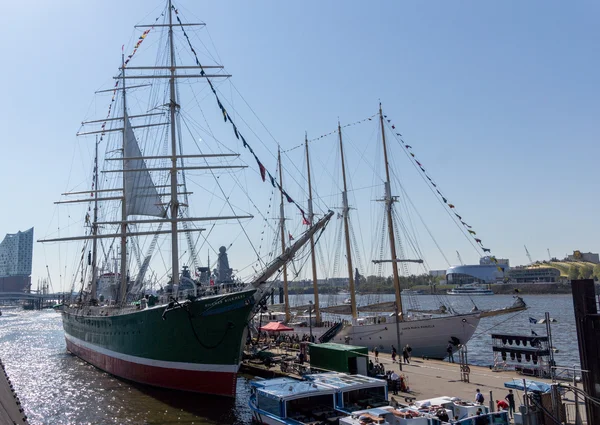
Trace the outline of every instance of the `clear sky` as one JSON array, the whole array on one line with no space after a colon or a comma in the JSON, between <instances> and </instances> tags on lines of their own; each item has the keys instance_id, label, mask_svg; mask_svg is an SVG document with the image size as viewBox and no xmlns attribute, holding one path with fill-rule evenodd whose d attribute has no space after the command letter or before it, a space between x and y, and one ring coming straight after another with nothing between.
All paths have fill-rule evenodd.
<instances>
[{"instance_id":1,"label":"clear sky","mask_svg":"<svg viewBox=\"0 0 600 425\"><path fill-rule=\"evenodd\" d=\"M528 263L523 244L535 259L547 259L547 249L558 258L575 250L600 252L597 211L600 207L595 188L599 178L600 56L599 2L592 1L419 2L399 1L238 1L216 2L183 0L175 2L189 22L199 19L207 23L209 36L235 85L283 149L301 144L306 130L311 138L334 130L339 118L343 125L374 115L381 100L385 111L447 196L496 256L510 259L512 265ZM139 34L132 25L152 22L165 3L155 0L23 1L4 2L0 20L3 60L0 70L4 99L0 104L1 135L0 176L1 187L0 235L35 226L35 239L53 234L56 216L61 214L53 204L66 189L73 166L79 162L73 147L83 142L74 136L84 118L104 117L108 99L94 100L94 90L109 87L119 65L121 44L129 51ZM58 246L35 244L32 281L45 276L47 264L54 282L58 282L66 255L75 255L77 250L59 252ZM476 253L443 226L435 217L448 217L438 205L435 213L428 210L424 215L441 234L436 237L453 264L458 250L467 264L479 261ZM323 161L333 145L315 149L317 168L334 167ZM430 268L447 268L439 254L430 253ZM424 184L419 190L431 196ZM407 174L409 162L402 157ZM274 172L274 161L266 165Z\"/></svg>"}]
</instances>

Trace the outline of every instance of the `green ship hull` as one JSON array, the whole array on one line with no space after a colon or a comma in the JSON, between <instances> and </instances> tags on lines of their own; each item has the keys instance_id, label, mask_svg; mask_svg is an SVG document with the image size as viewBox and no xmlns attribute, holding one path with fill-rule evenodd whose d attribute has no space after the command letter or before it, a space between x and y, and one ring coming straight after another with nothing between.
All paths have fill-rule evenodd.
<instances>
[{"instance_id":1,"label":"green ship hull","mask_svg":"<svg viewBox=\"0 0 600 425\"><path fill-rule=\"evenodd\" d=\"M196 300L129 311L98 307L88 310L65 309L62 313L67 349L85 361L113 375L127 380L164 388L235 397L237 376L241 357L242 345L247 325L254 303L254 289L240 292L203 298Z\"/></svg>"}]
</instances>

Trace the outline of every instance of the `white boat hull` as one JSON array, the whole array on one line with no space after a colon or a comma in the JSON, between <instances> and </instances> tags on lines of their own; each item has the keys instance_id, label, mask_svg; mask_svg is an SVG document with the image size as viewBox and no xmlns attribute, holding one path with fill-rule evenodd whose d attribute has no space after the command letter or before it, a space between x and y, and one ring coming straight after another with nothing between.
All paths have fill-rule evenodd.
<instances>
[{"instance_id":1,"label":"white boat hull","mask_svg":"<svg viewBox=\"0 0 600 425\"><path fill-rule=\"evenodd\" d=\"M395 345L400 357L404 345L409 344L412 348L412 356L442 359L447 356L447 347L453 336L462 344L466 344L474 333L480 320L479 313L443 317L399 322L400 332L400 341L401 347L397 347L397 336L396 323L390 322L377 324L347 325L335 336L331 342L368 347L370 351L377 346L381 352L391 352L391 347Z\"/></svg>"}]
</instances>

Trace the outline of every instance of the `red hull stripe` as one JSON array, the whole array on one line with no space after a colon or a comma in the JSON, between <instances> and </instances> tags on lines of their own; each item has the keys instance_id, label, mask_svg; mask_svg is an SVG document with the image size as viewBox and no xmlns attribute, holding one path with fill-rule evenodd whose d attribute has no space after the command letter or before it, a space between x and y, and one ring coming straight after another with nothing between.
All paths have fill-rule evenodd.
<instances>
[{"instance_id":1,"label":"red hull stripe","mask_svg":"<svg viewBox=\"0 0 600 425\"><path fill-rule=\"evenodd\" d=\"M107 350L91 345L70 336L66 336L67 350L89 363L115 376L132 381L158 387L209 394L234 397L236 392L237 372L229 372L218 370L223 365L214 365L217 370L208 370L212 365L203 365L205 370L195 370L167 367L160 367L148 364L142 364L125 360L104 354ZM173 362L160 362L164 364Z\"/></svg>"},{"instance_id":2,"label":"red hull stripe","mask_svg":"<svg viewBox=\"0 0 600 425\"><path fill-rule=\"evenodd\" d=\"M129 355L114 351L92 344L88 343L65 333L66 340L80 347L107 357L113 358L140 365L150 366L163 368L193 371L223 372L230 373L237 373L239 369L239 365L223 364L215 364L193 363L182 362L164 361Z\"/></svg>"}]
</instances>

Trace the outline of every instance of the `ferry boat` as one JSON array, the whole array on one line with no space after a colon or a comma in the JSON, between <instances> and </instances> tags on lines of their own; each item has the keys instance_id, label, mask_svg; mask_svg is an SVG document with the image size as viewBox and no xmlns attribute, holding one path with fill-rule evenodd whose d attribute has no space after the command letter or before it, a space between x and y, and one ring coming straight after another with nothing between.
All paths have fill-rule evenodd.
<instances>
[{"instance_id":1,"label":"ferry boat","mask_svg":"<svg viewBox=\"0 0 600 425\"><path fill-rule=\"evenodd\" d=\"M466 285L461 285L447 291L447 295L462 295L477 296L490 295L494 295L494 292L490 289L482 285L472 284L464 284Z\"/></svg>"},{"instance_id":2,"label":"ferry boat","mask_svg":"<svg viewBox=\"0 0 600 425\"><path fill-rule=\"evenodd\" d=\"M356 410L370 406L374 408L388 405L388 395L387 382L384 380L362 375L350 375L343 373L332 372L328 373L311 374L304 377L308 380L327 387L336 389L335 406L336 410L349 414Z\"/></svg>"},{"instance_id":3,"label":"ferry boat","mask_svg":"<svg viewBox=\"0 0 600 425\"><path fill-rule=\"evenodd\" d=\"M297 380L285 377L266 380L256 380L251 382L251 395L249 399L249 406L252 412L253 424L311 424L319 422L321 417L334 422L345 415L335 411L335 401L336 389L314 382Z\"/></svg>"},{"instance_id":4,"label":"ferry boat","mask_svg":"<svg viewBox=\"0 0 600 425\"><path fill-rule=\"evenodd\" d=\"M251 382L251 394L249 405L253 413L253 422L261 424L333 423L359 409L370 408L389 405L388 400L387 381L362 375L351 375L343 373L333 372L307 375L302 382L291 378L278 378L267 380L258 380Z\"/></svg>"}]
</instances>

